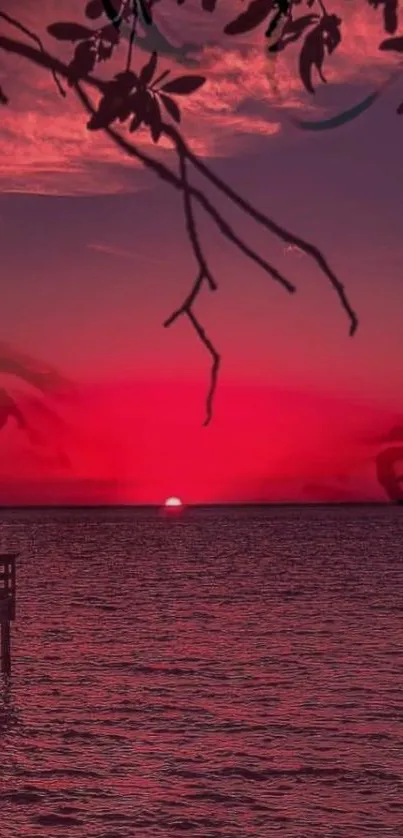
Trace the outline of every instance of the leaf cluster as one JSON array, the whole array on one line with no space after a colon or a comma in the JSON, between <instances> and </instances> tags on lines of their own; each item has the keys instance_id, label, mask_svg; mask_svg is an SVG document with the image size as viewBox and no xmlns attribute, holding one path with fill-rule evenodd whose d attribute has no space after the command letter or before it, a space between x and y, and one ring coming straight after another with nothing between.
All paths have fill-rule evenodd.
<instances>
[{"instance_id":1,"label":"leaf cluster","mask_svg":"<svg viewBox=\"0 0 403 838\"><path fill-rule=\"evenodd\" d=\"M313 71L316 70L322 82L327 82L324 73L325 59L333 53L342 41L342 17L327 11L322 0L251 0L246 9L224 27L225 34L233 36L253 31L265 22L267 26L265 35L268 40L267 51L277 53L283 51L292 43L302 41L299 54L298 65L299 75L304 88L311 94L315 93ZM399 0L366 0L367 4L376 11L381 8L384 31L389 35L393 35L397 32L399 21ZM403 37L394 37L382 41L379 46L379 50L403 52ZM403 113L403 102L396 112Z\"/></svg>"},{"instance_id":2,"label":"leaf cluster","mask_svg":"<svg viewBox=\"0 0 403 838\"><path fill-rule=\"evenodd\" d=\"M246 8L224 27L224 33L230 37L250 32L265 23L267 47L270 52L282 52L292 43L300 42L298 65L299 76L305 90L311 94L315 93L315 70L322 82L326 82L324 67L327 58L332 55L342 41L342 17L326 10L322 0L252 0ZM157 90L157 80L151 85L157 65L157 55L154 53L138 75L129 70L119 74L107 85L96 116L89 124L91 130L104 127L117 119L123 122L130 117L130 130L134 131L142 125L149 126L154 143L159 140L162 125L161 106L175 122L180 123L180 109L170 94L185 95L196 91L206 80L201 76L185 76L168 82ZM109 21L96 29L73 22L55 23L48 27L48 32L57 39L76 43L74 55L70 64L71 84L86 78L93 72L97 62L108 61L120 39L119 30ZM384 32L394 36L398 28L398 0L364 0L375 11L381 10ZM118 3L116 0L89 0L84 10L88 20L97 21L106 17L104 4ZM379 50L403 52L403 37L390 37L380 43ZM135 5L127 3L119 11L120 19L128 19L135 15ZM202 10L211 13L216 9L217 0L202 0ZM403 113L403 102L396 111ZM177 0L181 4L186 0Z\"/></svg>"},{"instance_id":3,"label":"leaf cluster","mask_svg":"<svg viewBox=\"0 0 403 838\"><path fill-rule=\"evenodd\" d=\"M104 88L104 94L99 103L97 111L87 124L89 130L98 130L107 128L116 121L124 122L130 119L129 131L134 132L143 125L149 127L152 139L156 144L161 136L163 125L163 119L161 105L173 120L179 124L181 117L180 109L170 94L177 95L191 94L204 84L205 80L204 76L189 75L170 80L161 85L162 80L170 74L165 70L157 79L155 75L158 61L157 54L153 53L139 74L131 70L118 73L111 82L107 83Z\"/></svg>"},{"instance_id":4,"label":"leaf cluster","mask_svg":"<svg viewBox=\"0 0 403 838\"><path fill-rule=\"evenodd\" d=\"M144 125L149 128L153 141L157 144L162 132L163 122L162 109L178 124L181 120L181 111L173 96L191 94L200 88L205 82L205 77L200 75L186 75L160 83L170 75L170 71L165 71L157 77L158 54L154 52L138 74L129 68L115 75L113 79L103 85L103 95L100 99L96 113L89 121L87 127L91 130L105 129L116 121L125 122L129 119L129 131L134 132ZM106 60L111 57L115 46L119 43L119 33L113 25L109 24L95 31L83 25L71 22L52 23L48 28L49 33L60 41L78 42L72 60L69 65L70 77L70 85L86 79L93 71L97 62ZM86 9L87 16L94 19L102 13L102 0L91 0Z\"/></svg>"}]
</instances>

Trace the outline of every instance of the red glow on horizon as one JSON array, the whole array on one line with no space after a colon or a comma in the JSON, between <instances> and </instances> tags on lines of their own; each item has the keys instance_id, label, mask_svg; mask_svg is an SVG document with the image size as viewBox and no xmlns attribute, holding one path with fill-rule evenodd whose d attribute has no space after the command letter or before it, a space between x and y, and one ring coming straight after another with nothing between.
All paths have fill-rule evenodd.
<instances>
[{"instance_id":1,"label":"red glow on horizon","mask_svg":"<svg viewBox=\"0 0 403 838\"><path fill-rule=\"evenodd\" d=\"M131 380L114 383L82 384L76 402L66 412L69 427L58 436L58 428L50 427L48 449L44 451L27 443L25 436L11 423L0 439L0 503L7 505L30 504L118 504L158 504L163 515L180 519L189 506L200 504L385 500L385 493L376 480L375 456L381 446L374 442L397 424L396 411L343 397L327 396L319 392L222 383L212 424L206 431L199 420L205 391L201 382L145 382ZM61 445L65 446L72 468L59 464L56 455ZM20 397L21 406L35 418L31 404Z\"/></svg>"}]
</instances>

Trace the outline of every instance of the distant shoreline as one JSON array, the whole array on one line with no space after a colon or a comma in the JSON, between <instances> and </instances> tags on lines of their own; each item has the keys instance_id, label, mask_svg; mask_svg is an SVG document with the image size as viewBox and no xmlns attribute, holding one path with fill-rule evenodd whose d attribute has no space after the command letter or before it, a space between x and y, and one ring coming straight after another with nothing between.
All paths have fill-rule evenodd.
<instances>
[{"instance_id":1,"label":"distant shoreline","mask_svg":"<svg viewBox=\"0 0 403 838\"><path fill-rule=\"evenodd\" d=\"M184 504L183 509L229 509L236 508L243 509L274 508L337 507L394 507L402 505L401 501L337 501L331 502L327 501L305 502L288 502L214 503ZM0 511L21 510L93 510L97 509L101 510L147 510L159 510L164 508L163 504L128 504L25 504L21 505L7 504L0 504Z\"/></svg>"}]
</instances>

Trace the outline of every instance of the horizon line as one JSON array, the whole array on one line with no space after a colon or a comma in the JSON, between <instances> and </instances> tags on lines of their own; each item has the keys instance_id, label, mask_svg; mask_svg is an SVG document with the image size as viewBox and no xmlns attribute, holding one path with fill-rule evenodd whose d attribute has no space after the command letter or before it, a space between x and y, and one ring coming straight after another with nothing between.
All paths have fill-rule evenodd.
<instances>
[{"instance_id":1,"label":"horizon line","mask_svg":"<svg viewBox=\"0 0 403 838\"><path fill-rule=\"evenodd\" d=\"M286 501L252 502L223 502L201 503L183 503L181 509L224 508L257 508L280 507L298 507L371 506L398 506L400 501L386 501ZM79 503L37 504L32 503L18 504L0 504L0 510L49 509L160 509L166 508L163 502L161 503L109 503L89 504Z\"/></svg>"}]
</instances>

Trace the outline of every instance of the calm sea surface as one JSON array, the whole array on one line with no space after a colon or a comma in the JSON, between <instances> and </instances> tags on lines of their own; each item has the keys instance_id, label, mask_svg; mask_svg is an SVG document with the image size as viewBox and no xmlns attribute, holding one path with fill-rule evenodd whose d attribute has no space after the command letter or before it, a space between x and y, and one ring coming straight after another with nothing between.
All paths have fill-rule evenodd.
<instances>
[{"instance_id":1,"label":"calm sea surface","mask_svg":"<svg viewBox=\"0 0 403 838\"><path fill-rule=\"evenodd\" d=\"M403 836L403 509L386 507L194 510L167 519L152 511L13 511L0 513L0 549L19 550L17 619L12 634L13 671L10 685L0 675L0 838L164 838L187 835L204 838L354 838Z\"/></svg>"}]
</instances>

